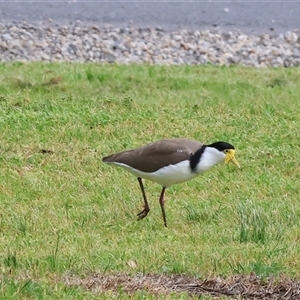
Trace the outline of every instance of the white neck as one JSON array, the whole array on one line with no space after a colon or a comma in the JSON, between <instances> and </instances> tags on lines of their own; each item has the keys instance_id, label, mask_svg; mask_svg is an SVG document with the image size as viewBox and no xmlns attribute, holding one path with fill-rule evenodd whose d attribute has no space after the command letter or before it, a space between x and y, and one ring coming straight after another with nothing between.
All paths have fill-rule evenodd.
<instances>
[{"instance_id":1,"label":"white neck","mask_svg":"<svg viewBox=\"0 0 300 300\"><path fill-rule=\"evenodd\" d=\"M215 148L211 147L206 147L202 155L201 156L200 161L196 167L196 173L198 173L199 174L204 172L215 165L225 160L225 153L224 153L220 151Z\"/></svg>"}]
</instances>

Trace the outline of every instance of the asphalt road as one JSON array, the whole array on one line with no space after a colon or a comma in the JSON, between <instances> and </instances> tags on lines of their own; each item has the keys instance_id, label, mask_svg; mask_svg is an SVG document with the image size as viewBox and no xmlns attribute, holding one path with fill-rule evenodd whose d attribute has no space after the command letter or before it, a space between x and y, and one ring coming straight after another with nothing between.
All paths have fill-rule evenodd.
<instances>
[{"instance_id":1,"label":"asphalt road","mask_svg":"<svg viewBox=\"0 0 300 300\"><path fill-rule=\"evenodd\" d=\"M166 30L174 30L179 28L194 29L210 28L216 26L230 30L234 28L240 29L244 32L249 33L253 32L260 33L283 33L289 30L300 29L300 2L294 0L276 1L252 1L248 0L238 1L175 1L155 1L151 0L145 1L141 0L129 1L103 1L99 0L89 1L75 0L67 2L61 0L55 1L31 1L27 0L19 1L5 1L0 0L0 19L3 21L20 21L24 20L36 23L50 19L59 24L68 24L77 20L88 23L93 23L101 26L105 24L120 26L127 24L131 21L134 26L143 27L161 27Z\"/></svg>"}]
</instances>

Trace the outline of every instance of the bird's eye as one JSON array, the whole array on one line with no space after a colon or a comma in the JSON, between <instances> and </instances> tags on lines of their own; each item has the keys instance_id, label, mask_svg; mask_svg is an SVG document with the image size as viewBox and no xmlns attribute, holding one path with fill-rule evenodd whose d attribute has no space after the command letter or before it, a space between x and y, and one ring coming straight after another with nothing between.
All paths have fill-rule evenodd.
<instances>
[{"instance_id":1,"label":"bird's eye","mask_svg":"<svg viewBox=\"0 0 300 300\"><path fill-rule=\"evenodd\" d=\"M224 153L228 153L228 150L224 150Z\"/></svg>"}]
</instances>

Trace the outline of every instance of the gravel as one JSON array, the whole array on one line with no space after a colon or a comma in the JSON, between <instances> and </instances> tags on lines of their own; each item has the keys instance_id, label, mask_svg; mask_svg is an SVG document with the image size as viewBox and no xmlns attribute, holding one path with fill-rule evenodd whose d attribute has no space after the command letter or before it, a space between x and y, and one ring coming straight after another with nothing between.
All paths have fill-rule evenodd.
<instances>
[{"instance_id":1,"label":"gravel","mask_svg":"<svg viewBox=\"0 0 300 300\"><path fill-rule=\"evenodd\" d=\"M127 64L134 63L138 64L179 65L197 65L210 63L216 65L239 65L255 67L288 67L300 65L300 38L296 31L289 31L284 34L276 35L248 35L238 31L224 31L219 28L200 30L179 30L175 32L165 31L161 28L135 28L131 26L118 28L110 26L100 28L95 25L83 24L79 21L67 26L61 26L50 21L39 25L33 25L27 22L0 23L0 62L15 61L25 62L34 61L61 62L65 61L78 62L93 62Z\"/></svg>"}]
</instances>

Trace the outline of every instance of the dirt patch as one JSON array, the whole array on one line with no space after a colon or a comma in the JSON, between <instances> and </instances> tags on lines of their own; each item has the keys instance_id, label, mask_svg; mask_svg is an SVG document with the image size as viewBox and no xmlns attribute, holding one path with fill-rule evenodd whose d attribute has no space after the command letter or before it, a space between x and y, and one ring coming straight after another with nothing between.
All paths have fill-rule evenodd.
<instances>
[{"instance_id":1,"label":"dirt patch","mask_svg":"<svg viewBox=\"0 0 300 300\"><path fill-rule=\"evenodd\" d=\"M262 279L255 275L245 276L235 276L224 279L219 277L207 280L200 280L194 277L179 275L158 275L152 274L131 276L124 274L109 275L101 274L92 274L84 278L80 278L73 276L69 276L65 277L65 283L70 286L77 285L96 293L101 293L107 291L118 293L122 291L130 294L140 290L143 290L155 295L162 294L177 293L184 292L197 297L205 295L209 295L216 298L227 296L233 299L300 299L300 281L285 278L279 279Z\"/></svg>"}]
</instances>

